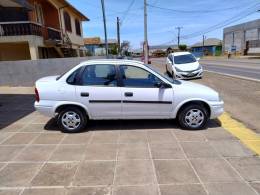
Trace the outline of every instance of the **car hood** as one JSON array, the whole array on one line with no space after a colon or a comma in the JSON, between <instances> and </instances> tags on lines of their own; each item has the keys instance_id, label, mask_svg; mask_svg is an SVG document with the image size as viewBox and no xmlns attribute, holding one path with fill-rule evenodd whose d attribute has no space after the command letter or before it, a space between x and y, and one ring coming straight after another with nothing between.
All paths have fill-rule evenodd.
<instances>
[{"instance_id":1,"label":"car hood","mask_svg":"<svg viewBox=\"0 0 260 195\"><path fill-rule=\"evenodd\" d=\"M210 101L219 101L219 93L214 90L211 88L204 85L188 81L178 81L178 83L173 85L174 90L176 94L185 96L187 98L197 98L204 99Z\"/></svg>"},{"instance_id":2,"label":"car hood","mask_svg":"<svg viewBox=\"0 0 260 195\"><path fill-rule=\"evenodd\" d=\"M174 66L180 70L183 71L193 71L198 69L200 65L199 66L199 62L193 62L195 63L180 64L175 64Z\"/></svg>"}]
</instances>

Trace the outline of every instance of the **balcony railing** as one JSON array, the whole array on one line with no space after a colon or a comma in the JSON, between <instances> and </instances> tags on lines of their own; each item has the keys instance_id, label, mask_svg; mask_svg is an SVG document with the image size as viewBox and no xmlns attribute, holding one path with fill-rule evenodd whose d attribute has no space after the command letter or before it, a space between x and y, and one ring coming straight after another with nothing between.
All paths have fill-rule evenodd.
<instances>
[{"instance_id":1,"label":"balcony railing","mask_svg":"<svg viewBox=\"0 0 260 195\"><path fill-rule=\"evenodd\" d=\"M47 35L48 33L47 38L47 39L54 40L62 40L61 36L61 32L58 30L48 27L47 30Z\"/></svg>"},{"instance_id":2,"label":"balcony railing","mask_svg":"<svg viewBox=\"0 0 260 195\"><path fill-rule=\"evenodd\" d=\"M47 27L45 27L40 24L35 23L27 21L23 22L4 22L0 23L0 36L15 36L30 35L34 35L43 37L46 40L62 40L61 33L60 31L53 28Z\"/></svg>"},{"instance_id":3,"label":"balcony railing","mask_svg":"<svg viewBox=\"0 0 260 195\"><path fill-rule=\"evenodd\" d=\"M14 36L29 35L33 35L42 36L42 26L38 24L30 22L2 22L4 23L0 23L0 35L3 36Z\"/></svg>"}]
</instances>

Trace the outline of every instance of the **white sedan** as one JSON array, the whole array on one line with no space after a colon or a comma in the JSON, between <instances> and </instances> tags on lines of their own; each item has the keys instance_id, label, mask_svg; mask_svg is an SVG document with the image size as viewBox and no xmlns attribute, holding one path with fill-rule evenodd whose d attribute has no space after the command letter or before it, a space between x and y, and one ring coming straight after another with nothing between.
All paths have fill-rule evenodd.
<instances>
[{"instance_id":1,"label":"white sedan","mask_svg":"<svg viewBox=\"0 0 260 195\"><path fill-rule=\"evenodd\" d=\"M39 112L48 116L57 118L58 124L62 131L72 133L81 131L87 124L89 120L109 119L173 119L177 118L181 127L185 129L199 129L204 128L207 123L208 119L213 119L219 116L223 113L223 102L217 92L205 86L186 81L178 81L163 75L158 71L150 66L137 61L127 60L92 60L81 63L64 74L60 76L52 76L39 79L36 83L36 98L35 107Z\"/></svg>"},{"instance_id":2,"label":"white sedan","mask_svg":"<svg viewBox=\"0 0 260 195\"><path fill-rule=\"evenodd\" d=\"M166 60L166 72L170 75L171 75L176 79L187 79L202 78L203 74L203 69L201 65L200 65L198 61L200 59L196 59L191 53L187 52L175 52L169 54Z\"/></svg>"}]
</instances>

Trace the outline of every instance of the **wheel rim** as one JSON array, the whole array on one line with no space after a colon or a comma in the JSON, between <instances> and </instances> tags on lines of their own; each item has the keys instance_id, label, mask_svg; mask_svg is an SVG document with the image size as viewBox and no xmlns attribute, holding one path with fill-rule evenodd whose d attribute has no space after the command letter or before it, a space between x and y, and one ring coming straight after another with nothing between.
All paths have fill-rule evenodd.
<instances>
[{"instance_id":1,"label":"wheel rim","mask_svg":"<svg viewBox=\"0 0 260 195\"><path fill-rule=\"evenodd\" d=\"M204 121L205 120L205 116L203 112L201 110L197 109L193 109L189 110L185 116L185 120L186 124L190 127L195 128L199 127Z\"/></svg>"},{"instance_id":2,"label":"wheel rim","mask_svg":"<svg viewBox=\"0 0 260 195\"><path fill-rule=\"evenodd\" d=\"M79 114L75 113L77 112L71 111L69 111L67 112L62 115L62 120L61 118L62 124L65 128L69 130L73 130L77 129L80 125L81 124L81 120Z\"/></svg>"}]
</instances>

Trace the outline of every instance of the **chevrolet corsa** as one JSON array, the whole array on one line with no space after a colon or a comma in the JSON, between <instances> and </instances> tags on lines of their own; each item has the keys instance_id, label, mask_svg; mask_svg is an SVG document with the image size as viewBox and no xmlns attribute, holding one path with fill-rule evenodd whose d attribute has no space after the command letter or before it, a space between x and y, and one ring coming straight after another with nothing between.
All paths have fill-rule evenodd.
<instances>
[{"instance_id":1,"label":"chevrolet corsa","mask_svg":"<svg viewBox=\"0 0 260 195\"><path fill-rule=\"evenodd\" d=\"M177 119L182 128L194 130L204 128L208 120L216 118L223 113L223 102L217 92L212 89L202 85L186 81L178 81L163 75L155 69L138 61L126 60L92 60L83 62L62 75L46 77L38 80L35 87L36 99L35 106L36 110L45 115L57 118L57 122L60 128L63 132L74 133L83 130L89 120L118 119Z\"/></svg>"}]
</instances>

